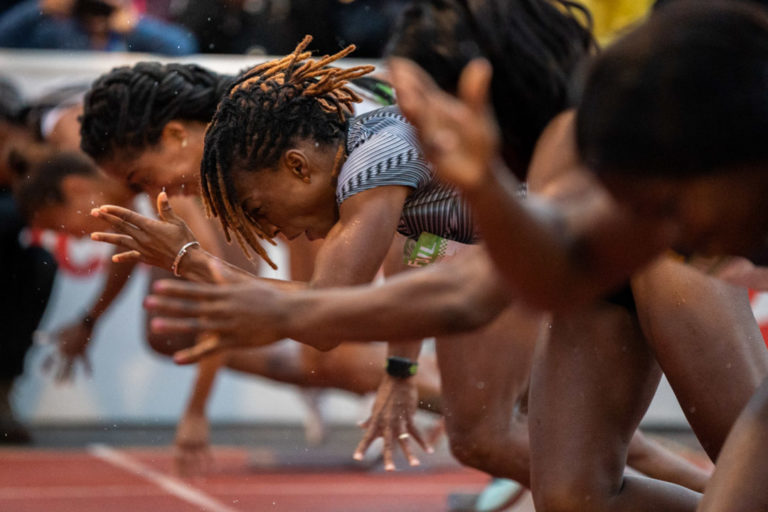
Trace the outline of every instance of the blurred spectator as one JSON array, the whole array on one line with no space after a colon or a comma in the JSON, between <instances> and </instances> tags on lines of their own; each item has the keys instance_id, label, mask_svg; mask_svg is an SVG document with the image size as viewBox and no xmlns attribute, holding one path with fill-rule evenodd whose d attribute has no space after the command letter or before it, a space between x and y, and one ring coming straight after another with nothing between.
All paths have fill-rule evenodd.
<instances>
[{"instance_id":1,"label":"blurred spectator","mask_svg":"<svg viewBox=\"0 0 768 512\"><path fill-rule=\"evenodd\" d=\"M133 51L177 55L186 55L197 51L197 44L193 35L182 28L139 13L128 0L26 0L4 13L0 19L0 47L21 48L118 51Z\"/></svg>"},{"instance_id":2,"label":"blurred spectator","mask_svg":"<svg viewBox=\"0 0 768 512\"><path fill-rule=\"evenodd\" d=\"M34 137L20 120L24 108L18 91L10 82L0 79L0 324L3 333L0 339L0 444L29 442L29 433L14 417L10 397L14 381L23 371L26 353L32 343L32 336L45 310L52 287L56 269L56 265L51 255L40 247L22 247L19 238L25 223L17 208L11 193L11 187L22 171L11 164L14 152L27 149L33 144Z\"/></svg>"},{"instance_id":3,"label":"blurred spectator","mask_svg":"<svg viewBox=\"0 0 768 512\"><path fill-rule=\"evenodd\" d=\"M147 11L167 19L172 19L190 29L198 37L201 52L218 53L262 53L276 55L289 53L306 33L314 36L312 46L319 54L333 53L353 42L358 47L355 58L379 58L396 20L408 0L289 0L160 0L147 4Z\"/></svg>"},{"instance_id":4,"label":"blurred spectator","mask_svg":"<svg viewBox=\"0 0 768 512\"><path fill-rule=\"evenodd\" d=\"M337 51L338 47L343 47L349 44L357 45L356 57L371 58L381 58L384 46L389 39L394 26L402 10L411 1L407 0L391 0L384 2L377 0L335 0L333 8L332 18L335 22L336 26L337 48L331 51Z\"/></svg>"},{"instance_id":5,"label":"blurred spectator","mask_svg":"<svg viewBox=\"0 0 768 512\"><path fill-rule=\"evenodd\" d=\"M195 33L202 53L227 53L244 54L248 53L269 54L282 54L290 52L296 44L298 35L292 29L289 17L291 3L287 0L188 0L179 2L169 2L169 16Z\"/></svg>"},{"instance_id":6,"label":"blurred spectator","mask_svg":"<svg viewBox=\"0 0 768 512\"><path fill-rule=\"evenodd\" d=\"M0 0L0 15L14 6L22 2L24 0Z\"/></svg>"}]
</instances>

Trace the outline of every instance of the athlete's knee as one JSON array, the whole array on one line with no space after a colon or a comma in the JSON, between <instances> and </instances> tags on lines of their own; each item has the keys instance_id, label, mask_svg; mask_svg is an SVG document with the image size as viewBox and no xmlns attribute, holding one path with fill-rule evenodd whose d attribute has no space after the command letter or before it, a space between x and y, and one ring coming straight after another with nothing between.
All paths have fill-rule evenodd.
<instances>
[{"instance_id":1,"label":"athlete's knee","mask_svg":"<svg viewBox=\"0 0 768 512\"><path fill-rule=\"evenodd\" d=\"M482 469L483 465L488 462L493 453L491 446L489 441L470 429L448 429L448 435L450 448L453 455L459 462L467 466L477 469Z\"/></svg>"},{"instance_id":2,"label":"athlete's knee","mask_svg":"<svg viewBox=\"0 0 768 512\"><path fill-rule=\"evenodd\" d=\"M526 436L507 425L502 428L494 428L489 421L474 422L471 426L447 420L446 425L451 452L456 459L464 465L502 477L512 477L519 481L528 482L528 446Z\"/></svg>"}]
</instances>

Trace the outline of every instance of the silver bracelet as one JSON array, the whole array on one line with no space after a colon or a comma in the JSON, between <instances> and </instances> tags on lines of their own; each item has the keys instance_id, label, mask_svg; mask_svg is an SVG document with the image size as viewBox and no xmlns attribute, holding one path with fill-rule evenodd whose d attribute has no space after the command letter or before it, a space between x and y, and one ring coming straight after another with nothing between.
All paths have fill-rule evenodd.
<instances>
[{"instance_id":1,"label":"silver bracelet","mask_svg":"<svg viewBox=\"0 0 768 512\"><path fill-rule=\"evenodd\" d=\"M184 256L191 247L198 246L200 245L198 241L193 241L187 243L181 247L171 267L173 274L177 277L181 277L178 271L179 264Z\"/></svg>"}]
</instances>

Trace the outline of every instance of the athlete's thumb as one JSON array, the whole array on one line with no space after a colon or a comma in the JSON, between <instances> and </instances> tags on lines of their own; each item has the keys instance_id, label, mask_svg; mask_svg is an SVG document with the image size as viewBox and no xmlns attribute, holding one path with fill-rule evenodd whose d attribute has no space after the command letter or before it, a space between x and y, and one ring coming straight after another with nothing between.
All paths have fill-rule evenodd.
<instances>
[{"instance_id":1,"label":"athlete's thumb","mask_svg":"<svg viewBox=\"0 0 768 512\"><path fill-rule=\"evenodd\" d=\"M163 220L167 222L171 222L179 219L171 207L166 191L161 191L157 197L157 209L159 217Z\"/></svg>"}]
</instances>

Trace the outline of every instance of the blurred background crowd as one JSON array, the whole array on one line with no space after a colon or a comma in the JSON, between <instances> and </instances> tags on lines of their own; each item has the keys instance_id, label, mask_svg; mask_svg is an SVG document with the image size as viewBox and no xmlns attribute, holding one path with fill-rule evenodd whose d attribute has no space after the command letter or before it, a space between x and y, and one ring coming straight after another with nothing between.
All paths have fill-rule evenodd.
<instances>
[{"instance_id":1,"label":"blurred background crowd","mask_svg":"<svg viewBox=\"0 0 768 512\"><path fill-rule=\"evenodd\" d=\"M406 4L405 0L58 0L3 0L0 4L0 47L20 48L150 52L171 55L183 55L195 53L240 54L281 54L289 52L304 34L311 33L314 37L313 46L323 53L330 53L351 43L358 45L357 57L377 59L402 6Z\"/></svg>"},{"instance_id":2,"label":"blurred background crowd","mask_svg":"<svg viewBox=\"0 0 768 512\"><path fill-rule=\"evenodd\" d=\"M133 51L173 55L185 55L197 53L271 55L286 54L306 33L314 36L313 46L320 53L331 53L350 44L357 44L356 58L380 58L386 42L399 13L406 4L406 0L55 0L0 0L0 47L13 48L118 51ZM651 4L651 0L588 0L583 3L592 11L595 33L602 41L611 37L617 29L628 26L642 16Z\"/></svg>"}]
</instances>

